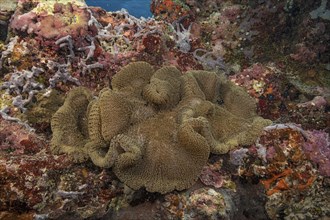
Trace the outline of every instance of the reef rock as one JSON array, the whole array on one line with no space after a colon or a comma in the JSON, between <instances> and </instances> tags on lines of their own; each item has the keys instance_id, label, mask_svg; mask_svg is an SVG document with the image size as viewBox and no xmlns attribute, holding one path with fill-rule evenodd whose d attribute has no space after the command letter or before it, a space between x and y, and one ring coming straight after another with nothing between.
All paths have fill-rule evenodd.
<instances>
[{"instance_id":1,"label":"reef rock","mask_svg":"<svg viewBox=\"0 0 330 220\"><path fill-rule=\"evenodd\" d=\"M200 71L189 71L183 75L176 68L167 66L155 71L152 66L144 62L136 62L128 65L113 77L111 87L103 89L100 93L98 98L93 99L91 92L84 88L79 87L71 91L63 105L54 115L51 122L53 134L51 145L54 153L67 153L78 162L90 158L95 165L107 168L112 167L118 178L130 187L134 189L145 187L147 191L165 193L175 190L182 190L191 186L197 179L203 167L207 162L210 152L222 155L238 145L252 144L265 126L271 122L257 116L255 112L255 102L244 90L212 72Z\"/></svg>"},{"instance_id":2,"label":"reef rock","mask_svg":"<svg viewBox=\"0 0 330 220\"><path fill-rule=\"evenodd\" d=\"M29 2L23 1L19 1L15 12L10 22L10 29L15 33L35 34L39 37L47 39L58 39L65 36L69 33L74 37L87 34L88 23L90 16L86 8L86 3L82 0L76 0L72 1L64 0L51 1L47 0L40 0L29 4Z\"/></svg>"}]
</instances>

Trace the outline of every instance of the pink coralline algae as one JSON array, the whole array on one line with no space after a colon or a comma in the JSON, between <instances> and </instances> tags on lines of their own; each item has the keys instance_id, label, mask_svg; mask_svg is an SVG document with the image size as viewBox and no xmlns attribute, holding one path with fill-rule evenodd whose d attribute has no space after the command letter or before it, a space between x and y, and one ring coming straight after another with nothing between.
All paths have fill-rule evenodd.
<instances>
[{"instance_id":1,"label":"pink coralline algae","mask_svg":"<svg viewBox=\"0 0 330 220\"><path fill-rule=\"evenodd\" d=\"M215 188L219 188L223 186L224 182L225 175L221 173L220 168L221 170L221 163L219 162L214 164L209 164L203 168L201 174L199 178L205 185L210 186L214 186Z\"/></svg>"},{"instance_id":2,"label":"pink coralline algae","mask_svg":"<svg viewBox=\"0 0 330 220\"><path fill-rule=\"evenodd\" d=\"M52 219L59 219L67 214L67 210L73 208L74 216L78 219L85 219L91 216L104 215L106 211L107 202L112 198L121 193L122 189L114 186L113 176L107 171L90 170L87 168L79 166L73 166L69 159L65 155L55 156L50 153L49 147L47 141L26 128L23 123L11 122L5 121L0 115L0 219L24 219L23 216L30 216L26 219L38 219L38 217L46 217ZM29 213L25 215L19 215L19 213ZM17 215L20 217L9 217Z\"/></svg>"},{"instance_id":3,"label":"pink coralline algae","mask_svg":"<svg viewBox=\"0 0 330 220\"><path fill-rule=\"evenodd\" d=\"M20 125L20 124L7 121L0 116L0 155L17 155L15 156L22 155L32 155L38 152L42 149L45 148L46 144L32 132L25 129L24 125Z\"/></svg>"},{"instance_id":4,"label":"pink coralline algae","mask_svg":"<svg viewBox=\"0 0 330 220\"><path fill-rule=\"evenodd\" d=\"M224 8L222 13L224 17L228 19L231 22L235 22L238 18L240 16L241 10L241 6L239 5L231 5L229 6L228 6Z\"/></svg>"},{"instance_id":5,"label":"pink coralline algae","mask_svg":"<svg viewBox=\"0 0 330 220\"><path fill-rule=\"evenodd\" d=\"M308 102L301 103L296 106L301 107L306 107L315 106L317 108L325 107L327 105L327 101L324 97L320 96L316 96L310 101L306 101Z\"/></svg>"},{"instance_id":6,"label":"pink coralline algae","mask_svg":"<svg viewBox=\"0 0 330 220\"><path fill-rule=\"evenodd\" d=\"M187 211L191 217L200 217L196 219L231 219L233 213L234 207L231 207L231 204L225 196L221 193L211 188L202 188L196 190L192 192L188 200L187 207Z\"/></svg>"},{"instance_id":7,"label":"pink coralline algae","mask_svg":"<svg viewBox=\"0 0 330 220\"><path fill-rule=\"evenodd\" d=\"M249 149L245 148L240 148L235 150L234 150L230 152L230 162L235 165L237 166L245 164L244 163L244 159L248 157L248 155Z\"/></svg>"},{"instance_id":8,"label":"pink coralline algae","mask_svg":"<svg viewBox=\"0 0 330 220\"><path fill-rule=\"evenodd\" d=\"M283 82L281 79L281 71L272 63L265 64L257 63L253 64L253 65L243 69L242 71L234 75L230 76L230 78L234 83L243 87L249 92L249 94L257 99L257 103L259 114L271 119L275 119L279 118L282 110L281 107L283 99L281 92L281 87Z\"/></svg>"},{"instance_id":9,"label":"pink coralline algae","mask_svg":"<svg viewBox=\"0 0 330 220\"><path fill-rule=\"evenodd\" d=\"M87 24L90 18L86 8L81 8L74 4L69 3L65 5L60 3L56 3L58 4L54 4L53 10L50 14L45 11L39 12L33 10L29 11L24 10L24 4L21 8L21 10L16 10L16 11L10 24L11 29L17 32L24 32L28 34L35 34L40 37L44 38L49 39L59 38L65 36L69 33L73 36L83 36L87 35L88 28Z\"/></svg>"},{"instance_id":10,"label":"pink coralline algae","mask_svg":"<svg viewBox=\"0 0 330 220\"><path fill-rule=\"evenodd\" d=\"M314 162L318 165L318 169L321 175L328 176L329 178L330 174L330 143L329 134L323 131L315 130L309 130L305 132L305 136L307 137L307 141L303 144L303 149L308 158Z\"/></svg>"},{"instance_id":11,"label":"pink coralline algae","mask_svg":"<svg viewBox=\"0 0 330 220\"><path fill-rule=\"evenodd\" d=\"M297 36L299 36L299 41L294 45L292 53L290 54L290 58L295 61L303 65L310 64L317 62L326 62L326 57L329 52L324 42L328 41L330 36L326 33L326 29L328 29L329 23L323 22L322 21L314 22L308 17L307 17L302 20L301 25L304 27L299 28Z\"/></svg>"},{"instance_id":12,"label":"pink coralline algae","mask_svg":"<svg viewBox=\"0 0 330 220\"><path fill-rule=\"evenodd\" d=\"M0 192L0 210L8 210L12 209L19 210L22 203L31 208L35 205L43 201L43 195L46 191L48 186L43 182L46 174L46 170L57 169L64 169L68 164L63 160L63 156L54 158L54 156L45 154L46 142L20 124L6 121L0 116L0 188L2 189ZM38 157L34 156L38 153L40 153ZM7 195L11 195L8 200Z\"/></svg>"},{"instance_id":13,"label":"pink coralline algae","mask_svg":"<svg viewBox=\"0 0 330 220\"><path fill-rule=\"evenodd\" d=\"M308 63L314 62L317 57L317 52L311 48L308 47L302 43L298 44L297 43L295 53L291 54L290 53L290 57L294 60L305 64Z\"/></svg>"},{"instance_id":14,"label":"pink coralline algae","mask_svg":"<svg viewBox=\"0 0 330 220\"><path fill-rule=\"evenodd\" d=\"M200 181L205 185L211 187L211 186L217 189L218 188L235 189L236 187L235 183L231 180L231 174L227 172L222 168L224 162L220 159L213 163L209 163L203 167L202 171L199 177Z\"/></svg>"},{"instance_id":15,"label":"pink coralline algae","mask_svg":"<svg viewBox=\"0 0 330 220\"><path fill-rule=\"evenodd\" d=\"M196 189L188 193L175 194L173 193L168 194L164 197L165 201L162 205L164 212L164 219L208 219L212 220L221 219L232 219L235 211L235 207L231 197L230 198L229 193L208 187L204 187L202 188Z\"/></svg>"},{"instance_id":16,"label":"pink coralline algae","mask_svg":"<svg viewBox=\"0 0 330 220\"><path fill-rule=\"evenodd\" d=\"M275 124L265 128L264 133L257 142L256 146L252 146L249 150L248 154L243 154L247 159L240 162L240 174L247 176L256 175L261 178L260 182L264 185L267 195L272 195L279 192L297 190L303 191L309 188L316 179L318 173L324 176L329 176L330 167L329 158L330 153L329 144L329 135L322 131L312 130L314 131L306 131L297 125L293 124Z\"/></svg>"}]
</instances>

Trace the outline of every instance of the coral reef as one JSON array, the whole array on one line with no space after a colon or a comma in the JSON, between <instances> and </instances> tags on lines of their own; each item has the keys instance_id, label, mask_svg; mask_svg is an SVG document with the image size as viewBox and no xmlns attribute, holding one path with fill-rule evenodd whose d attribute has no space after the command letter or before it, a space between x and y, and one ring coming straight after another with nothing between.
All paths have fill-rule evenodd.
<instances>
[{"instance_id":1,"label":"coral reef","mask_svg":"<svg viewBox=\"0 0 330 220\"><path fill-rule=\"evenodd\" d=\"M161 208L164 209L164 219L210 219L214 220L219 219L232 219L234 215L235 211L235 206L234 201L232 201L228 191L222 189L220 190L207 187L202 187L183 194L170 193L165 196L165 202L161 203Z\"/></svg>"},{"instance_id":2,"label":"coral reef","mask_svg":"<svg viewBox=\"0 0 330 220\"><path fill-rule=\"evenodd\" d=\"M110 12L98 7L88 7L83 0L0 0L0 208L0 219L185 219L329 219L329 172L330 92L329 1L223 0L152 0L150 9L154 14L153 18L139 19L129 14L125 9ZM272 119L274 124L266 127L257 140L259 118ZM146 61L142 66L126 65L137 61ZM202 142L197 148L182 142ZM51 125L55 131L52 139ZM248 97L243 90L247 91L252 98Z\"/></svg>"},{"instance_id":3,"label":"coral reef","mask_svg":"<svg viewBox=\"0 0 330 220\"><path fill-rule=\"evenodd\" d=\"M136 62L124 67L112 80L111 89L103 89L100 93L98 99L92 101L90 93L84 88L78 88L71 91L63 105L54 115L52 121L52 129L53 133L52 148L54 153L67 153L73 156L74 160L83 161L88 154L95 165L102 167L113 167L116 175L131 188L138 189L144 186L148 191L166 193L175 189L180 190L187 188L195 182L210 153L225 153L229 150L241 144L250 144L255 140L263 127L271 122L256 116L254 101L244 91L212 72L200 71L191 71L183 75L175 67L164 67L154 72L152 67L148 64L143 62ZM219 105L220 98L224 104Z\"/></svg>"},{"instance_id":4,"label":"coral reef","mask_svg":"<svg viewBox=\"0 0 330 220\"><path fill-rule=\"evenodd\" d=\"M311 130L313 131L308 131L304 132L305 135L307 139L308 140L304 143L303 148L304 152L308 158L317 164L320 174L324 176L330 176L330 143L329 134L323 131L315 130Z\"/></svg>"},{"instance_id":5,"label":"coral reef","mask_svg":"<svg viewBox=\"0 0 330 220\"><path fill-rule=\"evenodd\" d=\"M279 124L265 127L265 131L255 145L245 150L235 150L230 154L235 155L234 163L240 166L238 170L240 176L257 176L264 187L268 196L266 207L267 212L271 219L278 219L284 209L286 216L309 216L313 219L328 215L330 210L327 208L318 208L318 204L322 203L326 198L329 193L328 189L322 187L322 184L326 184L329 170L329 161L327 157L329 150L328 134L321 131L306 131L294 124ZM308 201L315 201L307 205ZM303 200L299 197L304 194ZM284 204L283 201L291 201ZM287 199L291 197L295 199Z\"/></svg>"},{"instance_id":6,"label":"coral reef","mask_svg":"<svg viewBox=\"0 0 330 220\"><path fill-rule=\"evenodd\" d=\"M13 101L13 106L17 107L24 112L26 110L25 106L30 103L33 97L38 91L39 90L43 89L43 85L39 83L34 79L39 76L39 74L43 72L43 69L34 67L33 66L31 71L16 72L12 73L10 78L9 81L5 82L0 86L0 90L6 90L6 92L12 95L16 95ZM24 99L23 96L27 96Z\"/></svg>"},{"instance_id":7,"label":"coral reef","mask_svg":"<svg viewBox=\"0 0 330 220\"><path fill-rule=\"evenodd\" d=\"M55 156L51 154L48 144L45 140L23 124L15 122L9 122L0 116L0 180L0 219L19 219L23 218L30 219L58 219L68 216L75 216L76 219L84 219L93 216L104 216L107 210L105 203L117 195L121 194L122 186L115 180L113 175L106 171L95 170L91 170L85 167L74 166L66 155ZM68 215L68 210L75 210Z\"/></svg>"},{"instance_id":8,"label":"coral reef","mask_svg":"<svg viewBox=\"0 0 330 220\"><path fill-rule=\"evenodd\" d=\"M17 0L10 1L6 0L1 0L0 3L1 7L0 12L0 27L1 31L0 36L0 44L1 46L1 42L6 40L8 32L7 32L9 20L15 10L17 6Z\"/></svg>"},{"instance_id":9,"label":"coral reef","mask_svg":"<svg viewBox=\"0 0 330 220\"><path fill-rule=\"evenodd\" d=\"M0 154L3 155L32 155L36 153L41 149L45 147L45 143L30 131L24 128L24 125L19 125L21 124L7 122L1 115L0 118Z\"/></svg>"},{"instance_id":10,"label":"coral reef","mask_svg":"<svg viewBox=\"0 0 330 220\"><path fill-rule=\"evenodd\" d=\"M165 19L171 23L185 16L189 15L190 8L186 5L184 1L180 0L155 0L157 1L152 1L150 8L151 8L151 12L159 19Z\"/></svg>"},{"instance_id":11,"label":"coral reef","mask_svg":"<svg viewBox=\"0 0 330 220\"><path fill-rule=\"evenodd\" d=\"M330 214L330 210L328 205L329 201L330 191L324 188L329 186L326 179L325 181L321 178L314 181L310 187L304 191L304 199L301 199L301 193L297 193L292 191L288 191L281 193L274 194L270 196L265 206L268 216L272 219L278 219L282 216L285 216L285 219L292 219L296 218L307 219L305 218L314 219L318 219L327 218ZM289 201L284 203L283 201Z\"/></svg>"},{"instance_id":12,"label":"coral reef","mask_svg":"<svg viewBox=\"0 0 330 220\"><path fill-rule=\"evenodd\" d=\"M229 201L226 201L225 196L218 192L210 188L203 188L192 192L189 198L187 206L188 213L192 216L198 216L214 220L217 219L230 219L232 215L231 211L233 210Z\"/></svg>"},{"instance_id":13,"label":"coral reef","mask_svg":"<svg viewBox=\"0 0 330 220\"><path fill-rule=\"evenodd\" d=\"M219 160L212 164L209 163L203 167L199 178L204 185L208 186L212 186L215 188L226 188L235 189L235 184L236 183L232 182L230 174L222 170L222 160Z\"/></svg>"},{"instance_id":14,"label":"coral reef","mask_svg":"<svg viewBox=\"0 0 330 220\"><path fill-rule=\"evenodd\" d=\"M70 31L73 36L83 35L87 35L87 23L89 19L87 11L80 8L77 6L85 6L84 1L77 0L75 1L68 1L64 0L62 1L54 1L53 3L46 1L40 1L36 3L35 7L28 9L28 7L24 1L19 1L18 6L19 10L16 10L10 25L10 28L15 31L25 32L28 34L35 34L40 37L48 39L56 38L57 39L64 36Z\"/></svg>"}]
</instances>

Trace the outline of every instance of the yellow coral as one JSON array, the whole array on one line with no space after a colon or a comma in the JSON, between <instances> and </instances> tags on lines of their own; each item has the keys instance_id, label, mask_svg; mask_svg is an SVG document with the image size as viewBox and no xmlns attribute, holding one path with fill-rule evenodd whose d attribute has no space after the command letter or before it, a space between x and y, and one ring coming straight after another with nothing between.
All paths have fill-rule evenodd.
<instances>
[{"instance_id":1,"label":"yellow coral","mask_svg":"<svg viewBox=\"0 0 330 220\"><path fill-rule=\"evenodd\" d=\"M86 1L80 0L38 0L37 3L38 3L36 7L31 11L37 13L35 14L45 13L45 12L50 15L53 15L54 5L57 3L66 4L70 3L70 4L82 7L86 7L87 6L85 2Z\"/></svg>"},{"instance_id":2,"label":"yellow coral","mask_svg":"<svg viewBox=\"0 0 330 220\"><path fill-rule=\"evenodd\" d=\"M251 81L253 82L252 87L257 93L262 94L265 88L266 83L264 81L260 80L258 80L260 81L256 80Z\"/></svg>"},{"instance_id":3,"label":"yellow coral","mask_svg":"<svg viewBox=\"0 0 330 220\"><path fill-rule=\"evenodd\" d=\"M12 96L7 93L3 92L5 91L0 91L0 109L3 109L11 105L12 105Z\"/></svg>"}]
</instances>

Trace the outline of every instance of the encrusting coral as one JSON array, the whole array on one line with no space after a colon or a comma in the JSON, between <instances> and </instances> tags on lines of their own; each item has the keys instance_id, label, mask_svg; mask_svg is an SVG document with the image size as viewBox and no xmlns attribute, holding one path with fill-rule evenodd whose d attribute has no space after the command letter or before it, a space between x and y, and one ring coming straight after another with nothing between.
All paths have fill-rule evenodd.
<instances>
[{"instance_id":1,"label":"encrusting coral","mask_svg":"<svg viewBox=\"0 0 330 220\"><path fill-rule=\"evenodd\" d=\"M208 159L210 153L226 153L231 149L240 144L250 144L256 139L264 126L269 125L270 121L256 116L254 100L240 88L213 72L199 71L190 71L183 75L174 67L164 67L156 71L147 62L136 62L128 65L113 77L111 88L102 89L98 98L93 99L91 94L86 88L78 88L71 91L64 104L54 115L52 121L53 138L51 145L54 153L67 153L73 156L77 162L89 157L95 165L107 168L112 167L118 178L130 187L134 189L145 187L147 191L165 193L175 190L182 190L188 188L195 182Z\"/></svg>"}]
</instances>

